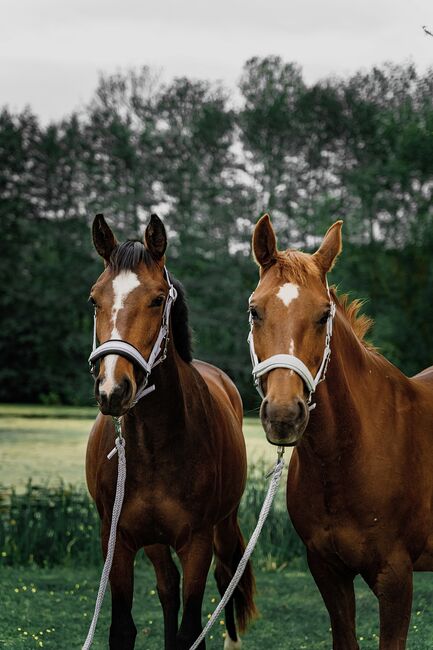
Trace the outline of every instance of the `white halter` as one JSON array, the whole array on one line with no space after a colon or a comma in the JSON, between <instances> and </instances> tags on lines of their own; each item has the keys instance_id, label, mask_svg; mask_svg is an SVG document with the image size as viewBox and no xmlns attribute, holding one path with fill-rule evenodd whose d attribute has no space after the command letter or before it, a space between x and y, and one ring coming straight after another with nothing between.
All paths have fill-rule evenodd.
<instances>
[{"instance_id":1,"label":"white halter","mask_svg":"<svg viewBox=\"0 0 433 650\"><path fill-rule=\"evenodd\" d=\"M253 367L252 372L254 379L254 384L262 399L265 398L260 378L267 373L276 368L285 368L293 370L299 375L306 385L309 392L308 402L309 410L315 409L316 404L311 404L312 397L319 383L325 379L327 369L331 353L331 341L333 326L333 320L336 310L335 304L331 298L328 285L327 290L330 302L330 312L327 320L326 327L325 346L320 366L315 377L312 374L303 361L294 355L286 354L276 354L261 362L259 362L254 346L253 333L253 321L251 313L249 318L250 326L250 331L248 337L251 359Z\"/></svg>"},{"instance_id":2,"label":"white halter","mask_svg":"<svg viewBox=\"0 0 433 650\"><path fill-rule=\"evenodd\" d=\"M95 363L100 359L110 354L116 354L122 356L138 366L144 371L144 379L136 394L134 401L131 405L130 409L144 396L156 389L154 385L147 387L149 376L153 368L166 359L169 340L170 313L173 304L177 297L177 292L170 279L167 269L164 266L164 273L169 289L164 308L160 329L157 337L147 361L132 344L122 340L109 340L97 347L96 322L96 310L95 308L94 321L93 346L91 355L88 360L91 374L95 377Z\"/></svg>"}]
</instances>

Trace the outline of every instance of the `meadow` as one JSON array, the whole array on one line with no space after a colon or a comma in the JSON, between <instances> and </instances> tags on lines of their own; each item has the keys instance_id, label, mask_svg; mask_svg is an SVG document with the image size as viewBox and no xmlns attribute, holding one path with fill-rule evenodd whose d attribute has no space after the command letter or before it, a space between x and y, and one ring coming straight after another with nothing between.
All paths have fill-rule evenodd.
<instances>
[{"instance_id":1,"label":"meadow","mask_svg":"<svg viewBox=\"0 0 433 650\"><path fill-rule=\"evenodd\" d=\"M29 479L36 485L55 485L61 483L79 485L85 485L84 463L87 438L97 412L96 408L90 407L29 406L21 405L0 405L0 454L1 462L0 485L8 488L12 486L19 492L23 492ZM275 448L267 443L258 418L245 418L244 430L247 442L249 462L253 464L260 463L263 459L270 467L276 456Z\"/></svg>"},{"instance_id":2,"label":"meadow","mask_svg":"<svg viewBox=\"0 0 433 650\"><path fill-rule=\"evenodd\" d=\"M0 545L2 604L0 611L0 647L15 649L81 647L92 613L100 575L99 527L98 520L84 486L83 464L86 439L96 411L91 408L0 406L0 456L1 460ZM259 650L267 643L278 649L329 649L331 644L327 613L312 579L306 568L301 545L288 520L284 504L284 490L282 486L253 557L257 582L257 598L260 614L245 636L245 648ZM241 510L241 522L245 535L249 536L254 527L267 485L263 475L273 462L276 450L266 443L258 420L247 419L245 429L248 450L251 461L248 485ZM152 569L140 554L137 558L134 616L138 630L136 650L159 650L162 646L162 618ZM429 648L433 637L433 617L430 604L433 599L433 584L430 574L415 575L415 593L408 648L414 650ZM359 578L357 585L358 635L362 649L378 648L378 621L376 599ZM110 603L106 597L94 644L95 649L105 648L109 623ZM204 603L204 617L212 612L218 597L214 581L210 576ZM207 645L209 649L222 648L225 623L221 619L210 635Z\"/></svg>"},{"instance_id":3,"label":"meadow","mask_svg":"<svg viewBox=\"0 0 433 650\"><path fill-rule=\"evenodd\" d=\"M7 568L1 571L2 603L0 610L0 647L19 650L81 648L92 615L99 578L98 569L56 567L51 569ZM279 650L331 650L328 616L309 572L286 569L270 570L256 569L257 599L260 615L244 636L244 650L262 650L265 646ZM163 647L162 634L162 618L152 571L143 563L136 567L135 592L133 613L138 632L135 650L159 650ZM431 575L415 575L415 595L407 650L426 650L432 647L433 619L431 608L433 590ZM361 580L356 580L357 602L358 639L362 650L372 650L378 647L378 621L376 600ZM109 597L106 597L99 622L93 647L97 650L106 649L110 610ZM211 632L207 644L208 650L223 649L224 626L222 617ZM218 596L213 579L209 579L203 606L204 617L214 609Z\"/></svg>"},{"instance_id":4,"label":"meadow","mask_svg":"<svg viewBox=\"0 0 433 650\"><path fill-rule=\"evenodd\" d=\"M0 447L1 467L0 497L2 505L0 513L0 550L3 564L11 566L35 564L48 567L58 564L98 566L100 561L99 536L99 519L85 487L84 463L87 438L97 410L86 408L0 406ZM258 420L249 418L244 425L250 463L248 485L242 502L241 521L245 535L249 535L254 528L267 488L267 481L263 478L275 461L277 449L267 443ZM262 563L271 566L288 562L302 556L302 546L292 528L285 512L284 491L282 487L270 516L268 525L262 534L256 554Z\"/></svg>"}]
</instances>

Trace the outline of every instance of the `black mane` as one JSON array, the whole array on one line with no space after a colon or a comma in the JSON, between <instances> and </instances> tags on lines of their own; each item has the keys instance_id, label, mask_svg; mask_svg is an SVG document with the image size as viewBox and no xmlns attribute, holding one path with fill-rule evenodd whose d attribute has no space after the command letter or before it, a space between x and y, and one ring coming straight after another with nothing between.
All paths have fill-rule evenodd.
<instances>
[{"instance_id":1,"label":"black mane","mask_svg":"<svg viewBox=\"0 0 433 650\"><path fill-rule=\"evenodd\" d=\"M171 315L173 338L176 349L179 355L185 362L189 363L193 360L192 349L192 332L189 323L189 316L188 307L185 290L182 284L170 274L170 278L177 291L177 297L172 308Z\"/></svg>"},{"instance_id":2,"label":"black mane","mask_svg":"<svg viewBox=\"0 0 433 650\"><path fill-rule=\"evenodd\" d=\"M192 360L192 336L189 321L188 307L184 287L179 281L170 274L170 278L177 291L177 298L172 307L171 316L172 331L174 344L179 355L185 362L190 363ZM124 270L129 270L134 271L142 261L146 267L152 267L156 266L156 262L141 241L129 240L116 246L111 254L109 266L117 273Z\"/></svg>"},{"instance_id":3,"label":"black mane","mask_svg":"<svg viewBox=\"0 0 433 650\"><path fill-rule=\"evenodd\" d=\"M154 267L156 263L151 255L142 242L137 240L127 240L126 242L116 245L111 254L109 266L117 273L124 270L135 270L139 263L143 262L146 267Z\"/></svg>"}]
</instances>

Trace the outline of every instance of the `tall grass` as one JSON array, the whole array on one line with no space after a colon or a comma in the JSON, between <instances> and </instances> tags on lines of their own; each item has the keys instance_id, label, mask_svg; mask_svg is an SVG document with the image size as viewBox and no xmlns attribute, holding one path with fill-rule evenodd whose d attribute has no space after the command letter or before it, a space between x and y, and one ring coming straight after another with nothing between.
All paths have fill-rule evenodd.
<instances>
[{"instance_id":1,"label":"tall grass","mask_svg":"<svg viewBox=\"0 0 433 650\"><path fill-rule=\"evenodd\" d=\"M88 565L100 562L99 529L99 519L95 508L89 497L83 488L76 488L62 484L56 487L37 486L28 481L24 494L18 494L13 490L3 491L0 508L0 553L3 563L10 565L34 564L41 566L51 566L57 564L77 563Z\"/></svg>"},{"instance_id":2,"label":"tall grass","mask_svg":"<svg viewBox=\"0 0 433 650\"><path fill-rule=\"evenodd\" d=\"M287 513L285 498L285 490L281 485L262 530L254 555L255 559L263 566L274 569L283 565L294 565L304 568L306 567L305 548L299 537L295 531ZM249 480L242 499L239 515L241 528L245 537L249 539L256 525L261 508L269 485L263 478L263 473L256 472ZM286 484L283 478L282 483Z\"/></svg>"},{"instance_id":3,"label":"tall grass","mask_svg":"<svg viewBox=\"0 0 433 650\"><path fill-rule=\"evenodd\" d=\"M36 486L29 481L24 494L18 494L13 490L2 491L0 503L0 556L2 564L47 566L60 565L100 565L101 557L99 535L100 525L95 506L84 489L62 484L56 487ZM255 559L263 565L274 568L285 564L302 563L303 546L290 523L284 503L283 488L279 492L266 522L254 554ZM250 476L240 509L240 521L245 537L249 537L255 526L269 484L263 477L263 467L250 468Z\"/></svg>"}]
</instances>

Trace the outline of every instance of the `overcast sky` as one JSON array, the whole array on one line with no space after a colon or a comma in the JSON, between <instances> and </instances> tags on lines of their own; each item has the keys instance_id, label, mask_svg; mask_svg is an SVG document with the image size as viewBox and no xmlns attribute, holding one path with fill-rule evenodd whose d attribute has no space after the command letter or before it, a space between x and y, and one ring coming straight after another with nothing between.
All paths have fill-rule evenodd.
<instances>
[{"instance_id":1,"label":"overcast sky","mask_svg":"<svg viewBox=\"0 0 433 650\"><path fill-rule=\"evenodd\" d=\"M427 25L433 33L433 0L211 0L46 0L0 0L1 11L0 32L0 103L18 111L28 103L44 122L61 117L84 105L92 95L100 72L110 73L133 66L150 65L161 71L166 79L181 75L222 81L229 86L236 86L244 63L250 56L280 55L286 61L295 61L302 66L305 79L310 82L332 74L343 75L386 61L398 62L413 61L421 72L433 64L433 38L425 35L420 26Z\"/></svg>"}]
</instances>

